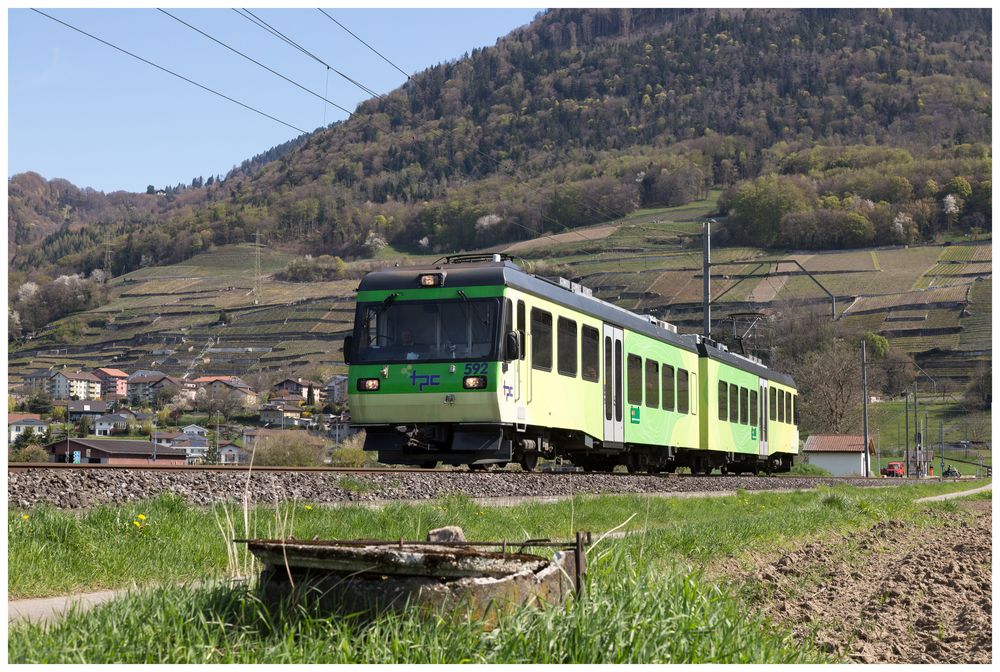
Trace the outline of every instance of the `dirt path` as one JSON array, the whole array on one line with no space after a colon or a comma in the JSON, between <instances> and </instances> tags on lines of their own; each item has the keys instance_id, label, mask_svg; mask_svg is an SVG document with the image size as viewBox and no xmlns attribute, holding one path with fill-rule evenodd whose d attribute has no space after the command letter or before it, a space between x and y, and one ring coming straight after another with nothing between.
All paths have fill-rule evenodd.
<instances>
[{"instance_id":1,"label":"dirt path","mask_svg":"<svg viewBox=\"0 0 1000 672\"><path fill-rule=\"evenodd\" d=\"M793 628L802 639L813 637L821 648L858 663L991 663L992 655L991 500L960 503L957 511L929 510L921 524L883 522L868 531L837 540L813 543L742 576L757 599L760 611Z\"/></svg>"}]
</instances>

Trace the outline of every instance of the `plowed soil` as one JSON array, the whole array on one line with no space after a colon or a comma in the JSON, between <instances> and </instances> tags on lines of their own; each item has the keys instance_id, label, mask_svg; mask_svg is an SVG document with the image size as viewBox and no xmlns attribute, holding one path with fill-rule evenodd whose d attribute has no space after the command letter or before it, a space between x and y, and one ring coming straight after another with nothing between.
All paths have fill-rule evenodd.
<instances>
[{"instance_id":1,"label":"plowed soil","mask_svg":"<svg viewBox=\"0 0 1000 672\"><path fill-rule=\"evenodd\" d=\"M792 628L798 637L813 640L821 648L850 662L867 663L991 663L992 655L991 501L962 502L958 511L929 510L921 524L884 522L867 531L805 546L742 574L759 611Z\"/></svg>"}]
</instances>

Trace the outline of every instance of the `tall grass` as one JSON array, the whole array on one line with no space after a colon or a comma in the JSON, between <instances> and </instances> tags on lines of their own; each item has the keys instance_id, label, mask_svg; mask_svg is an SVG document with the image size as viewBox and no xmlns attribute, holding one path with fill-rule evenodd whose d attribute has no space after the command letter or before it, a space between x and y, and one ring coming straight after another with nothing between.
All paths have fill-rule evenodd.
<instances>
[{"instance_id":1,"label":"tall grass","mask_svg":"<svg viewBox=\"0 0 1000 672\"><path fill-rule=\"evenodd\" d=\"M140 585L197 581L254 572L244 547L231 545L228 540L241 537L351 538L422 539L431 528L460 524L472 540L568 539L579 529L601 533L628 521L623 531L649 530L651 542L663 546L656 554L697 566L718 557L756 548L768 550L797 538L870 524L884 516L902 518L920 509L910 501L916 497L976 487L967 483L946 484L867 489L836 488L794 493L743 493L727 498L667 498L632 496L578 496L565 502L489 508L459 496L419 505L390 504L378 510L357 506L330 508L306 502L275 503L270 506L215 506L202 510L168 494L137 504L102 507L78 514L44 506L25 511L13 509L8 512L8 590L12 599ZM850 505L838 508L820 502L832 492ZM135 526L140 513L146 518Z\"/></svg>"},{"instance_id":2,"label":"tall grass","mask_svg":"<svg viewBox=\"0 0 1000 672\"><path fill-rule=\"evenodd\" d=\"M384 615L368 621L320 612L310 606L263 603L243 588L163 589L105 605L85 615L74 615L55 626L17 625L11 629L8 650L11 663L433 663L796 663L825 661L825 657L811 646L794 643L786 632L741 613L736 600L690 573L656 573L636 564L630 552L613 550L593 565L584 598L544 609L526 608L501 616L495 629L485 630L482 623L414 612Z\"/></svg>"}]
</instances>

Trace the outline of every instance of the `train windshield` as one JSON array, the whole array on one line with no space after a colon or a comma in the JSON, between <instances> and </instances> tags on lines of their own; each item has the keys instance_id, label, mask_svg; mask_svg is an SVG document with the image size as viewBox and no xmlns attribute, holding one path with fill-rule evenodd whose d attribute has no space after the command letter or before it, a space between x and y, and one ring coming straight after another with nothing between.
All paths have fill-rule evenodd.
<instances>
[{"instance_id":1,"label":"train windshield","mask_svg":"<svg viewBox=\"0 0 1000 672\"><path fill-rule=\"evenodd\" d=\"M500 299L464 299L437 301L395 301L392 297L381 303L359 303L357 307L354 336L356 352L352 361L359 363L398 363L410 361L482 361L495 360L499 339Z\"/></svg>"}]
</instances>

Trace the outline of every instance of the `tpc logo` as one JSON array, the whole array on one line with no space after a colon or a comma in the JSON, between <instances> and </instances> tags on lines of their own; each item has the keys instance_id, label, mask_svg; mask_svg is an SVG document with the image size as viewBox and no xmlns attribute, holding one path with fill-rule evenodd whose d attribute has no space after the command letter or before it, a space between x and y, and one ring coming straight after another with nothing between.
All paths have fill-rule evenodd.
<instances>
[{"instance_id":1,"label":"tpc logo","mask_svg":"<svg viewBox=\"0 0 1000 672\"><path fill-rule=\"evenodd\" d=\"M423 391L424 388L430 386L438 386L440 374L419 374L414 370L413 370L410 377L412 386L418 386L418 391Z\"/></svg>"}]
</instances>

